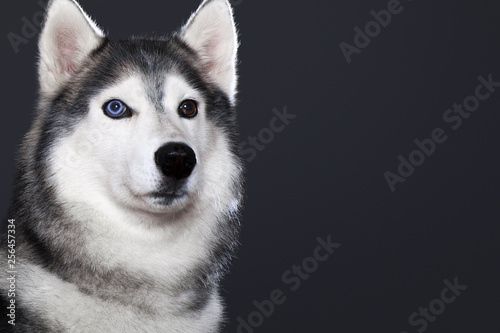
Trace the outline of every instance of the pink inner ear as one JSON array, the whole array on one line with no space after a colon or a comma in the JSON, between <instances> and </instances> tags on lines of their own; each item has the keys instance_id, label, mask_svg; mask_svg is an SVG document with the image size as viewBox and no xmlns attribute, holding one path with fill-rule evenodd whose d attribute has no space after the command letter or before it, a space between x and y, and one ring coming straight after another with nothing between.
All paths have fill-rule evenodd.
<instances>
[{"instance_id":1,"label":"pink inner ear","mask_svg":"<svg viewBox=\"0 0 500 333\"><path fill-rule=\"evenodd\" d=\"M73 75L77 70L76 62L79 50L74 37L76 32L69 29L64 31L60 31L56 38L57 38L57 47L60 55L59 59L60 65L62 70L67 73Z\"/></svg>"},{"instance_id":2,"label":"pink inner ear","mask_svg":"<svg viewBox=\"0 0 500 333\"><path fill-rule=\"evenodd\" d=\"M219 45L220 37L215 34L208 36L203 36L206 38L201 47L202 51L201 52L204 64L205 69L210 72L215 71L215 72L219 70L218 66L221 66L218 62L219 58L218 59L219 53Z\"/></svg>"}]
</instances>

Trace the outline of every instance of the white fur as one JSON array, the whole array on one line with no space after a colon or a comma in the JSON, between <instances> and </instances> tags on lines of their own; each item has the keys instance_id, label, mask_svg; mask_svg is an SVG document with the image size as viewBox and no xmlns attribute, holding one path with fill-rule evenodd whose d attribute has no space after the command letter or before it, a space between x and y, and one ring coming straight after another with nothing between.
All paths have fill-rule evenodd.
<instances>
[{"instance_id":1,"label":"white fur","mask_svg":"<svg viewBox=\"0 0 500 333\"><path fill-rule=\"evenodd\" d=\"M22 291L21 300L26 298L31 301L26 304L39 313L45 313L47 322L50 327L60 327L67 333L151 333L155 332L216 333L217 319L221 316L222 308L216 295L212 295L211 301L200 316L194 317L174 315L177 310L181 310L182 301L190 295L184 295L174 298L164 295L152 293L147 296L150 303L147 310L154 310L165 315L152 317L146 312L142 313L136 309L126 305L110 303L81 293L75 285L63 281L36 265L19 263L19 269L23 271L23 276L18 277L16 288Z\"/></svg>"},{"instance_id":2,"label":"white fur","mask_svg":"<svg viewBox=\"0 0 500 333\"><path fill-rule=\"evenodd\" d=\"M148 291L146 300L144 291L131 292L127 297L139 298L161 315L150 317L130 307L108 302L82 293L76 285L66 282L35 265L23 261L20 255L17 296L20 303L43 316L54 326L61 325L64 331L81 333L100 332L118 333L159 332L214 333L223 311L217 294L211 295L209 305L197 316L178 316L182 303L194 296L189 292L173 293L187 273L208 260L210 247L218 232L222 214L237 212L242 194L234 192L233 185L241 173L240 166L231 154L226 136L207 118L205 102L201 93L186 82L181 75L173 73L166 76L160 111L150 101L140 73L129 73L90 99L88 113L71 132L55 141L49 157L51 178L47 180L55 190L56 199L70 217L66 223L74 223L71 230L79 230L83 246L78 249L83 256L110 269L123 269L153 281L155 287ZM80 70L88 54L98 46L104 35L73 0L52 0L40 41L40 76L42 97L50 97ZM234 99L236 84L236 57L237 41L231 9L226 0L213 0L204 2L184 28L182 36L202 57L211 78ZM187 195L167 207L147 196L161 183L161 172L155 164L154 154L162 145L173 141L186 143L196 152L197 162L186 186ZM133 117L118 120L107 117L101 108L110 99L120 99L132 109ZM192 119L181 118L177 113L178 104L187 99L198 101L199 115ZM6 287L7 281L4 269L0 274L2 288Z\"/></svg>"},{"instance_id":3,"label":"white fur","mask_svg":"<svg viewBox=\"0 0 500 333\"><path fill-rule=\"evenodd\" d=\"M90 101L90 112L71 135L56 143L57 148L52 158L52 174L59 201L79 224L86 226L84 253L95 262L105 262L108 268L126 267L133 274L147 274L153 280L167 289L182 281L182 275L208 259L208 246L216 237L218 218L223 211L237 211L240 198L230 191L232 179L226 176L241 173L229 152L228 144L223 135L207 119L201 94L187 84L180 76L171 75L166 78L163 106L165 112L158 113L147 99L145 89L138 75L132 76L105 90ZM154 151L169 141L185 142L195 150L198 162L189 180L187 197L165 208L140 195L153 191L160 180L161 174L154 161ZM69 293L68 299L48 300L49 313L54 314L54 320L61 316L70 316L65 320L77 326L77 321L82 320L80 311L72 311L75 317L65 312L69 305L83 300L90 319L99 313L111 313L114 317L123 319L123 324L119 325L104 323L94 332L129 332L122 326L131 322L124 317L138 318L123 309L102 309L103 305L74 291L71 286L49 279L50 288L64 287ZM119 98L136 112L132 118L118 120L110 119L103 114L102 106L108 99ZM185 119L178 116L176 107L185 99L196 99L199 103L199 115L193 119ZM220 316L220 301L214 296L208 309L200 332L204 332L216 321L214 315ZM152 291L151 296L151 305L159 304L167 309L175 309L174 304L182 302L182 295L177 299ZM149 323L161 327L179 327L178 332L189 332L181 329L186 326L167 314L164 323ZM193 202L195 206L181 214L182 209ZM143 332L157 332L152 328ZM40 286L39 281L31 287Z\"/></svg>"},{"instance_id":4,"label":"white fur","mask_svg":"<svg viewBox=\"0 0 500 333\"><path fill-rule=\"evenodd\" d=\"M205 0L194 14L190 18L182 30L181 36L187 44L197 52L200 57L211 80L221 88L231 99L234 104L237 82L237 75L236 70L238 41L236 27L234 21L232 8L226 0Z\"/></svg>"},{"instance_id":5,"label":"white fur","mask_svg":"<svg viewBox=\"0 0 500 333\"><path fill-rule=\"evenodd\" d=\"M146 272L151 265L153 275L158 271L183 273L182 264L172 271L169 262L164 258L187 258L189 265L205 258L200 257L204 240L213 239L214 220L220 212L234 209L236 198L229 192L223 192L225 188L231 188L227 175L239 174L229 153L225 139L206 118L203 101L199 93L178 76L168 76L167 80L163 113L157 112L147 99L141 80L137 77L131 77L104 91L91 101L89 114L69 137L60 140L52 160L52 172L61 203L72 203L68 208L78 220L97 217L95 235L89 235L89 242L100 246L104 238L110 246L116 241L117 252L105 260L110 265L126 263ZM188 196L169 206L158 205L155 201L148 198L146 194L155 191L161 179L161 172L155 164L154 154L162 145L173 141L186 143L195 151L198 161L187 185ZM102 104L112 98L119 98L137 112L132 118L117 120L108 118L103 114ZM199 100L199 115L193 119L185 119L178 116L177 107L186 97ZM176 217L186 205L195 202L198 208L183 214L185 221L179 222ZM162 228L170 219L174 223L167 228ZM169 281L175 280L175 276L170 276ZM106 252L99 255L107 257Z\"/></svg>"},{"instance_id":6,"label":"white fur","mask_svg":"<svg viewBox=\"0 0 500 333\"><path fill-rule=\"evenodd\" d=\"M79 71L84 61L89 54L99 46L104 36L104 34L82 9L76 1L72 0L53 0L49 5L44 26L39 43L40 54L39 69L41 91L42 95L48 95L56 91L74 75L74 73Z\"/></svg>"}]
</instances>

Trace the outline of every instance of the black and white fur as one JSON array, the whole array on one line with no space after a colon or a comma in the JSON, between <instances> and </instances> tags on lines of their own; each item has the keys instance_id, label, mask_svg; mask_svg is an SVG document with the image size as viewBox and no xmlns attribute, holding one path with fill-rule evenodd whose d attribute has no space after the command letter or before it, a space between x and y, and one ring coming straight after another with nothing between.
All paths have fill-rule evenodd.
<instances>
[{"instance_id":1,"label":"black and white fur","mask_svg":"<svg viewBox=\"0 0 500 333\"><path fill-rule=\"evenodd\" d=\"M40 53L39 66L40 94L36 117L20 151L14 198L7 218L16 220L17 279L16 284L16 326L7 325L6 315L1 319L0 328L13 332L148 332L219 332L223 313L218 285L236 246L239 226L238 215L242 197L242 165L239 152L235 105L237 78L236 69L238 40L231 7L226 0L205 0L180 31L163 38L135 38L125 41L110 41L74 0L53 0L49 3L39 43ZM196 155L196 164L190 176L181 183L167 179L155 161L155 152L172 141L191 147ZM132 116L124 119L112 119L103 113L103 104L112 99L122 100L132 111ZM198 106L198 115L191 119L180 117L178 110L182 100L195 100ZM8 287L4 268L0 283L3 309Z\"/></svg>"}]
</instances>

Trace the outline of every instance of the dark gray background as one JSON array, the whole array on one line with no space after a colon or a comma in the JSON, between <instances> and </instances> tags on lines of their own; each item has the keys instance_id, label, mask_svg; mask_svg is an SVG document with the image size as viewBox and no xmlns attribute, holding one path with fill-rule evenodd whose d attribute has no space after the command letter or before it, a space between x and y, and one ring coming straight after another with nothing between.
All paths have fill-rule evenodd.
<instances>
[{"instance_id":1,"label":"dark gray background","mask_svg":"<svg viewBox=\"0 0 500 333\"><path fill-rule=\"evenodd\" d=\"M500 81L500 8L497 0L459 1L402 0L404 10L348 64L340 51L339 42L353 43L355 25L362 27L371 20L370 11L386 8L388 1L277 1L235 0L235 15L241 32L240 67L240 124L243 140L269 126L273 108L282 109L286 104L288 112L297 115L247 167L247 197L243 218L242 246L223 287L230 322L225 331L237 332L237 316L245 318L256 309L252 302L266 300L273 289L282 289L288 299L254 332L418 332L408 321L408 316L440 296L445 278L469 286L428 328L426 332L500 333L499 211L498 207L500 88L455 132L442 119L444 111L474 93L478 76L492 73L494 81ZM40 8L35 1L3 0L0 5L1 21L1 132L2 151L0 180L1 210L6 213L12 184L15 151L30 123L36 92L36 37L15 54L7 38L9 32L21 33L24 15L30 20ZM180 26L198 5L198 0L179 1L81 0L82 6L116 39L135 34L170 32ZM392 193L382 175L386 170L397 172L398 155L408 156L416 147L412 140L428 138L432 130L439 127L445 130L449 140L437 146L435 153ZM328 237L343 245L294 292L282 280L283 273L314 253L317 237Z\"/></svg>"}]
</instances>

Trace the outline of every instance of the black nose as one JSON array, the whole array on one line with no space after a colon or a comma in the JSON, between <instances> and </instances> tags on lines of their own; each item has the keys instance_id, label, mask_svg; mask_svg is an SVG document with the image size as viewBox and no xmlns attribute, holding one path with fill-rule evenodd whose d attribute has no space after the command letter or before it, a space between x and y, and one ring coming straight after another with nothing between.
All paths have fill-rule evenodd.
<instances>
[{"instance_id":1,"label":"black nose","mask_svg":"<svg viewBox=\"0 0 500 333\"><path fill-rule=\"evenodd\" d=\"M169 143L158 149L155 154L155 162L165 176L180 180L189 177L193 170L196 164L196 159L195 152L187 145L180 143Z\"/></svg>"}]
</instances>

